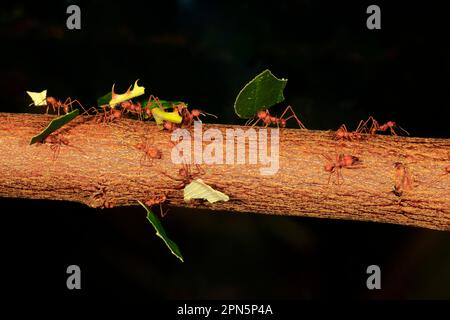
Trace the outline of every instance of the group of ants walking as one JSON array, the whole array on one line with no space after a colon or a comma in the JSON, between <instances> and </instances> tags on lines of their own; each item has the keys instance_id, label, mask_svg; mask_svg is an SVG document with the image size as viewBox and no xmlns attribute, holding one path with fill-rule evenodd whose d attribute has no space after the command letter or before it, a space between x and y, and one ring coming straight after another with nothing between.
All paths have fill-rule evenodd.
<instances>
[{"instance_id":1,"label":"group of ants walking","mask_svg":"<svg viewBox=\"0 0 450 320\"><path fill-rule=\"evenodd\" d=\"M152 119L151 105L164 109L157 97L150 95L146 107L142 106L140 102L135 103L131 100L121 102L119 107L102 106L99 108L93 107L87 110L83 107L79 101L68 98L63 102L52 97L46 97L47 113L50 107L59 115L61 109L66 113L70 112L75 102L84 111L83 115L93 115L97 123L109 123L120 119L125 115L131 115L140 120ZM381 125L376 119L371 116L366 120L361 120L355 131L349 131L344 123L333 134L332 139L344 141L361 141L365 135L374 135L378 133L388 132L395 136L401 133L409 135L407 131L399 126L393 121L388 121ZM336 175L337 184L343 183L342 169L356 169L362 167L362 160L354 155L339 153L334 156L322 155L327 162L324 166L324 170L329 173L328 184L330 183L332 176ZM246 122L246 126L253 127L260 123L264 124L266 127L271 125L285 128L288 120L295 119L300 129L307 129L297 116L292 107L288 106L279 117L271 115L268 109L259 111L255 116ZM191 127L195 119L200 121L199 117L208 115L217 118L216 116L197 109L189 110L185 103L173 104L172 109L178 112L182 119L179 124L168 121L163 121L163 129L171 131L181 127ZM198 164L194 171L189 164L183 164L176 177L163 173L170 178L179 182L175 189L182 189L193 180L205 173ZM147 141L136 144L135 148L143 153L141 164L157 159L161 159L162 155L161 151L153 145ZM398 177L394 190L405 190L410 186L411 180L407 168L396 162L395 167ZM57 154L61 145L69 145L69 141L60 134L55 132L45 138L42 142L51 145L52 150ZM162 209L162 205L167 199L167 194L152 197L143 202L149 207L160 205L161 216L165 215ZM446 174L450 173L450 165L445 170Z\"/></svg>"}]
</instances>

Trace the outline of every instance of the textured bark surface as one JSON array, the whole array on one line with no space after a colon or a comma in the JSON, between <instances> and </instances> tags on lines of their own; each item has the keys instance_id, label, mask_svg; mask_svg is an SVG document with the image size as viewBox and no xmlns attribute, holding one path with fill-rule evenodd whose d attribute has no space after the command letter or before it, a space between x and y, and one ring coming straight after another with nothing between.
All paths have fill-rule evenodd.
<instances>
[{"instance_id":1,"label":"textured bark surface","mask_svg":"<svg viewBox=\"0 0 450 320\"><path fill-rule=\"evenodd\" d=\"M382 222L422 227L441 230L450 230L450 175L445 173L446 167L450 165L450 139L436 139L377 136L367 137L359 142L339 142L332 139L332 132L289 129L280 129L280 147L279 170L277 174L265 176L260 174L259 168L268 166L259 164L244 164L200 165L206 173L199 178L230 196L230 202L210 204L198 201L185 203L183 199L183 190L175 188L181 183L161 173L163 172L177 178L181 165L171 163L172 146L169 133L158 130L154 123L145 123L125 119L105 125L80 117L68 124L60 134L68 141L70 145L61 145L59 152L55 154L50 145L41 143L29 145L30 139L46 127L52 116L24 114L5 114L0 114L0 197L7 197L61 200L80 202L92 207L135 205L137 199L142 200L166 193L170 205L204 208L234 212L246 212ZM336 174L328 184L329 173L324 170L325 160L323 155L335 156L338 152L360 157L363 167L355 169L342 168L343 184L336 185ZM413 180L411 190L403 190L402 194L393 192L394 186L398 180L398 170L394 168L394 163L401 163L409 172ZM152 144L162 151L162 159L143 159L143 152L136 148L136 144L145 141L145 137L149 137ZM209 128L215 128L223 131L237 126L217 125L204 125L203 132Z\"/></svg>"}]
</instances>

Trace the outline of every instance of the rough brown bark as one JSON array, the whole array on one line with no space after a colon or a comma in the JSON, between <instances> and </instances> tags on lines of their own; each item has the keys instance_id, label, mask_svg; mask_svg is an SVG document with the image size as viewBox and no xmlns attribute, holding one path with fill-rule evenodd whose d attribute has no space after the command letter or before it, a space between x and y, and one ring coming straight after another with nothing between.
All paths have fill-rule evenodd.
<instances>
[{"instance_id":1,"label":"rough brown bark","mask_svg":"<svg viewBox=\"0 0 450 320\"><path fill-rule=\"evenodd\" d=\"M179 183L160 172L176 176L181 165L172 164L170 134L157 129L155 125L126 119L105 125L78 117L61 133L69 142L68 146L62 145L55 160L53 150L46 144L29 145L30 139L44 128L52 117L44 115L18 114L0 114L0 196L40 199L64 200L80 202L92 207L135 205L136 201L166 193L170 204L174 206L186 206L234 212L245 212L384 222L443 230L450 230L450 209L449 174L445 174L445 168L449 165L450 139L435 139L382 136L368 137L359 142L339 142L331 139L332 132L289 129L280 129L280 168L276 175L262 176L259 171L260 165L245 164L201 165L205 172L201 179L230 196L230 202L213 204L197 202L184 203L182 189L175 189ZM328 185L329 173L324 170L325 160L322 155L335 156L336 152L354 155L362 160L364 167L352 170L342 169L344 184L336 185L334 175ZM396 195L393 191L396 180L395 162L402 163L409 171L413 179L412 189ZM153 137L153 144L162 151L162 158L154 161L142 160L143 153L134 146L146 137ZM234 126L218 125L205 125L203 130L213 127L223 131Z\"/></svg>"}]
</instances>

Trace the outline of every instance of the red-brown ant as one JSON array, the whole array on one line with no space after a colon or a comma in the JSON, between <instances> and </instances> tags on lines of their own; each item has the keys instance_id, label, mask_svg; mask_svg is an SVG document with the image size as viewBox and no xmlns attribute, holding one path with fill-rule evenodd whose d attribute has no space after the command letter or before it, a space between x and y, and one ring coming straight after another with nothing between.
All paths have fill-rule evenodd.
<instances>
[{"instance_id":1,"label":"red-brown ant","mask_svg":"<svg viewBox=\"0 0 450 320\"><path fill-rule=\"evenodd\" d=\"M337 176L337 184L340 185L340 179L343 180L343 178L341 170L342 168L353 169L361 168L362 161L357 157L349 155L340 154L336 155L335 159L327 155L322 156L329 162L324 166L324 170L330 173L328 180L328 184L330 183L331 177L335 172Z\"/></svg>"},{"instance_id":2,"label":"red-brown ant","mask_svg":"<svg viewBox=\"0 0 450 320\"><path fill-rule=\"evenodd\" d=\"M394 163L395 173L395 181L393 193L397 196L401 196L402 195L404 191L408 191L412 190L413 184L413 180L409 171L408 167L399 162L395 162L397 163Z\"/></svg>"},{"instance_id":3,"label":"red-brown ant","mask_svg":"<svg viewBox=\"0 0 450 320\"><path fill-rule=\"evenodd\" d=\"M394 129L395 127L408 135L410 134L404 129L399 126L393 121L389 121L382 125L379 124L377 120L375 120L371 115L365 123L366 128L368 123L368 122L372 120L372 124L368 132L372 135L376 134L378 132L386 132L388 129L392 135L397 136L397 134Z\"/></svg>"},{"instance_id":4,"label":"red-brown ant","mask_svg":"<svg viewBox=\"0 0 450 320\"><path fill-rule=\"evenodd\" d=\"M359 140L361 139L361 133L362 133L367 130L366 129L365 122L361 120L356 130L353 132L348 131L345 125L346 124L343 124L338 128L334 134L333 139L338 140L346 140L350 141Z\"/></svg>"},{"instance_id":5,"label":"red-brown ant","mask_svg":"<svg viewBox=\"0 0 450 320\"><path fill-rule=\"evenodd\" d=\"M163 128L166 130L171 131L169 132L176 130L174 129L180 128L180 125L169 121L164 121L163 124Z\"/></svg>"},{"instance_id":6,"label":"red-brown ant","mask_svg":"<svg viewBox=\"0 0 450 320\"><path fill-rule=\"evenodd\" d=\"M160 209L160 213L161 217L164 217L167 213L168 210L167 209L164 213L162 206L162 205L167 199L166 193L161 195L152 197L151 198L144 201L145 205L151 208L156 205L159 205Z\"/></svg>"},{"instance_id":7,"label":"red-brown ant","mask_svg":"<svg viewBox=\"0 0 450 320\"><path fill-rule=\"evenodd\" d=\"M183 163L183 167L178 170L179 177L175 177L171 176L164 172L162 172L163 174L172 179L180 182L176 187L175 185L175 189L181 189L185 187L186 185L190 183L199 176L204 175L205 171L199 166L201 165L196 164L196 170L194 173L191 169L191 167L188 163Z\"/></svg>"},{"instance_id":8,"label":"red-brown ant","mask_svg":"<svg viewBox=\"0 0 450 320\"><path fill-rule=\"evenodd\" d=\"M250 125L253 121L252 127L256 125L259 121L262 121L266 126L266 127L272 124L273 125L277 124L277 127L282 127L282 128L286 127L286 126L287 121L294 117L298 124L301 129L306 129L306 128L297 116L291 106L288 106L284 111L280 117L271 116L269 110L267 109L258 111L256 117L252 118L247 121L246 125ZM288 111L291 111L292 115L287 118L283 118Z\"/></svg>"},{"instance_id":9,"label":"red-brown ant","mask_svg":"<svg viewBox=\"0 0 450 320\"><path fill-rule=\"evenodd\" d=\"M143 143L139 143L135 145L136 148L141 151L145 153L144 154L140 161L141 164L147 160L160 159L162 158L162 154L160 150L157 148L153 146L147 141Z\"/></svg>"},{"instance_id":10,"label":"red-brown ant","mask_svg":"<svg viewBox=\"0 0 450 320\"><path fill-rule=\"evenodd\" d=\"M50 144L50 148L53 152L53 160L57 160L56 159L59 154L60 149L61 145L69 145L69 141L65 138L59 134L54 133L45 137L42 141L43 144Z\"/></svg>"},{"instance_id":11,"label":"red-brown ant","mask_svg":"<svg viewBox=\"0 0 450 320\"><path fill-rule=\"evenodd\" d=\"M140 102L134 103L130 100L129 100L121 103L121 108L126 111L129 112L137 114L139 120L142 120L142 116L143 112L145 112L146 115L150 117L151 116L151 112L150 108L146 108L145 111L144 111Z\"/></svg>"},{"instance_id":12,"label":"red-brown ant","mask_svg":"<svg viewBox=\"0 0 450 320\"><path fill-rule=\"evenodd\" d=\"M57 111L57 114L60 115L60 109L62 108L65 114L69 113L72 109L72 104L77 103L83 109L84 109L80 102L77 100L73 100L69 97L66 99L64 103L62 101L50 96L46 98L47 106L46 112L47 114L50 106L52 107L54 112Z\"/></svg>"},{"instance_id":13,"label":"red-brown ant","mask_svg":"<svg viewBox=\"0 0 450 320\"><path fill-rule=\"evenodd\" d=\"M211 116L217 118L215 119L219 118L217 116L213 114L207 113L199 109L193 109L189 111L186 104L182 103L179 104L174 106L174 109L177 109L179 113L182 118L182 125L185 126L190 127L192 124L194 120L201 121L199 117L202 116Z\"/></svg>"},{"instance_id":14,"label":"red-brown ant","mask_svg":"<svg viewBox=\"0 0 450 320\"><path fill-rule=\"evenodd\" d=\"M120 110L113 108L109 108L108 112L106 109L106 107L102 107L104 112L99 115L97 115L98 117L96 121L97 123L104 122L102 123L107 123L112 122L117 119L117 120L121 118L122 117L122 113Z\"/></svg>"}]
</instances>

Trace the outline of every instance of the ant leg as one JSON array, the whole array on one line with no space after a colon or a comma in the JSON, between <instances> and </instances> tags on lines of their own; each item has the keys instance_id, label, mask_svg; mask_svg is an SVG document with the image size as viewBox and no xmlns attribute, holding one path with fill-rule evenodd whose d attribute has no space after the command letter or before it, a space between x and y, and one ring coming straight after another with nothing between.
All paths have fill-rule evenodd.
<instances>
[{"instance_id":1,"label":"ant leg","mask_svg":"<svg viewBox=\"0 0 450 320\"><path fill-rule=\"evenodd\" d=\"M63 102L65 103L62 103L60 107L62 106L64 111L64 107L66 107L67 106L69 111L68 112L72 111L72 108L71 103L72 105L71 98L69 97Z\"/></svg>"},{"instance_id":2,"label":"ant leg","mask_svg":"<svg viewBox=\"0 0 450 320\"><path fill-rule=\"evenodd\" d=\"M401 127L397 125L396 126L396 127L408 135L410 135L408 131L407 131Z\"/></svg>"},{"instance_id":3,"label":"ant leg","mask_svg":"<svg viewBox=\"0 0 450 320\"><path fill-rule=\"evenodd\" d=\"M167 214L167 212L170 210L168 209L164 212L163 213L162 203L158 204L160 205L160 214L163 219Z\"/></svg>"},{"instance_id":4,"label":"ant leg","mask_svg":"<svg viewBox=\"0 0 450 320\"><path fill-rule=\"evenodd\" d=\"M367 128L365 124L364 120L361 120L359 123L355 132L358 133L365 133L367 132Z\"/></svg>"},{"instance_id":5,"label":"ant leg","mask_svg":"<svg viewBox=\"0 0 450 320\"><path fill-rule=\"evenodd\" d=\"M247 126L251 124L255 119L254 117L252 118L250 118L246 121L245 126Z\"/></svg>"},{"instance_id":6,"label":"ant leg","mask_svg":"<svg viewBox=\"0 0 450 320\"><path fill-rule=\"evenodd\" d=\"M304 125L297 116L292 107L288 105L280 117L280 119L282 119L284 115L285 115L287 111L291 111L292 115L286 119L286 121L293 117L295 118L298 124L301 129L306 129L306 127Z\"/></svg>"},{"instance_id":7,"label":"ant leg","mask_svg":"<svg viewBox=\"0 0 450 320\"><path fill-rule=\"evenodd\" d=\"M372 121L371 128L370 126L369 133L373 135L374 134L378 131L380 126L377 120L375 120L371 115L366 122L367 124L370 121Z\"/></svg>"},{"instance_id":8,"label":"ant leg","mask_svg":"<svg viewBox=\"0 0 450 320\"><path fill-rule=\"evenodd\" d=\"M60 148L60 142L59 142L55 144L52 144L50 147L50 148L53 152L52 161L55 161L57 158L59 154Z\"/></svg>"},{"instance_id":9,"label":"ant leg","mask_svg":"<svg viewBox=\"0 0 450 320\"><path fill-rule=\"evenodd\" d=\"M342 180L344 180L344 177L342 175L342 171L340 170L343 170L339 168L336 170L337 180L337 185L341 185L343 182ZM342 183L340 182L342 181Z\"/></svg>"},{"instance_id":10,"label":"ant leg","mask_svg":"<svg viewBox=\"0 0 450 320\"><path fill-rule=\"evenodd\" d=\"M197 173L194 175L198 175L196 176L200 175L200 176L205 174L206 173L204 169L198 164L196 164Z\"/></svg>"},{"instance_id":11,"label":"ant leg","mask_svg":"<svg viewBox=\"0 0 450 320\"><path fill-rule=\"evenodd\" d=\"M70 104L72 109L72 104L77 103L85 113L86 111L86 110L80 102L76 99L75 100L71 100Z\"/></svg>"},{"instance_id":12,"label":"ant leg","mask_svg":"<svg viewBox=\"0 0 450 320\"><path fill-rule=\"evenodd\" d=\"M259 118L252 124L251 128L254 128L252 127L256 126L257 122L258 124L261 119Z\"/></svg>"},{"instance_id":13,"label":"ant leg","mask_svg":"<svg viewBox=\"0 0 450 320\"><path fill-rule=\"evenodd\" d=\"M204 116L211 116L217 119L219 117L215 115L210 113L207 113L203 111L202 110L200 114Z\"/></svg>"},{"instance_id":14,"label":"ant leg","mask_svg":"<svg viewBox=\"0 0 450 320\"><path fill-rule=\"evenodd\" d=\"M160 101L159 102L159 98L154 96L155 95L150 95L148 100L147 105L152 101L153 101L158 105L161 110L165 110L164 109Z\"/></svg>"}]
</instances>

